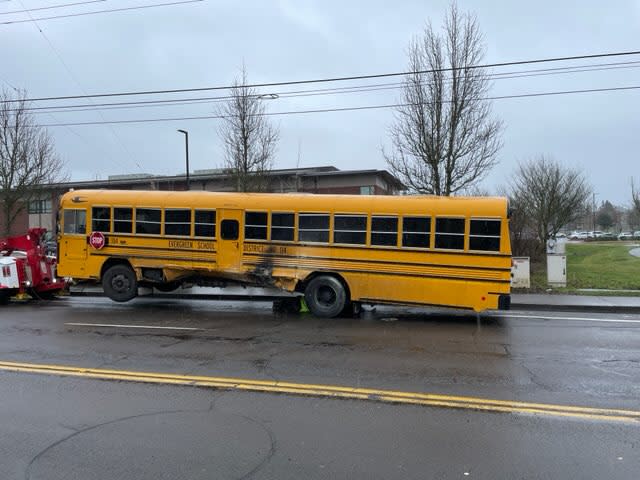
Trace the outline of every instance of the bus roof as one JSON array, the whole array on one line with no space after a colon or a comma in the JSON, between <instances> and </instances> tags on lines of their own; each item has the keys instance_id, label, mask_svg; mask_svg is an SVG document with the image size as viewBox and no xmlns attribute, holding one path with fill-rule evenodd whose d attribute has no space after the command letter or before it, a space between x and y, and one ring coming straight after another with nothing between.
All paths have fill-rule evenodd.
<instances>
[{"instance_id":1,"label":"bus roof","mask_svg":"<svg viewBox=\"0 0 640 480\"><path fill-rule=\"evenodd\" d=\"M62 196L60 204L64 209L85 204L94 205L129 206L156 208L175 208L228 209L321 212L346 213L413 214L464 215L502 217L507 215L507 199L503 197L444 197L420 195L395 196L375 195L348 195L301 193L240 193L232 192L180 191L86 189L69 191Z\"/></svg>"}]
</instances>

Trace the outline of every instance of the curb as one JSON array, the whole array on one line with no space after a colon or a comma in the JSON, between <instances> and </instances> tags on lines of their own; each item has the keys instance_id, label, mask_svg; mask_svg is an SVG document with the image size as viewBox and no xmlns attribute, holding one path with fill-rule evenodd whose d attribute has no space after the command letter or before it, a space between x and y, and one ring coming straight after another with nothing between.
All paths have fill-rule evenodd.
<instances>
[{"instance_id":1,"label":"curb","mask_svg":"<svg viewBox=\"0 0 640 480\"><path fill-rule=\"evenodd\" d=\"M511 310L537 311L544 312L580 312L603 313L619 313L640 314L640 306L620 305L621 306L609 305L557 305L539 304L511 303Z\"/></svg>"}]
</instances>

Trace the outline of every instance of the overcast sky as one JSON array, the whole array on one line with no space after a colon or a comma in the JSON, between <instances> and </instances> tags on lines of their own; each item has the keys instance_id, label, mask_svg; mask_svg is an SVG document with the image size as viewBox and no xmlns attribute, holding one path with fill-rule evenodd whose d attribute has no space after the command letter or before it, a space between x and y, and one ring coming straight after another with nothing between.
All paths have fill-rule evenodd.
<instances>
[{"instance_id":1,"label":"overcast sky","mask_svg":"<svg viewBox=\"0 0 640 480\"><path fill-rule=\"evenodd\" d=\"M229 85L244 61L252 83L270 82L403 71L407 68L406 49L411 37L420 33L427 21L440 26L448 0L416 1L307 1L303 0L243 1L208 0L196 3L67 18L8 24L1 22L29 19L27 15L2 13L70 3L81 0L0 0L0 84L26 89L30 98L84 94ZM620 205L630 202L630 176L640 178L640 90L501 100L493 101L494 113L505 122L504 143L497 166L482 185L491 192L507 181L519 162L540 154L549 154L565 164L583 169L594 187L597 202L607 199ZM475 12L486 40L486 63L623 51L640 50L640 0L540 0L533 2L459 0L459 10ZM223 161L217 131L218 119L114 125L49 127L73 180L95 179L125 173L177 174L184 171L184 138L175 129L189 130L191 170L221 167ZM305 114L272 117L282 131L275 168L333 165L341 169L387 168L379 149L386 144L392 109ZM491 95L630 86L640 86L640 63L609 70L496 80ZM37 117L41 124L212 115L216 104L210 102L178 106L42 114ZM398 89L371 92L267 99L270 112L395 103L401 97ZM90 4L30 12L33 18L168 2L172 0L107 0ZM506 67L492 72L518 71L536 68L640 61L640 55L537 66ZM265 89L263 93L394 82L394 78L347 83ZM221 91L134 99L138 100L216 96ZM127 100L119 97L93 100L96 104ZM67 100L59 104L92 104L85 100Z\"/></svg>"}]
</instances>

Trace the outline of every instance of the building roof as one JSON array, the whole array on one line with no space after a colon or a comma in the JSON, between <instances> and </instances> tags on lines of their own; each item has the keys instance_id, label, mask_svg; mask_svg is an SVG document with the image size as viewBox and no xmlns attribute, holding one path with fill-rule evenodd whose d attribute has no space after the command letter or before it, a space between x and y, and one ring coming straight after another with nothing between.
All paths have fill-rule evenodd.
<instances>
[{"instance_id":1,"label":"building roof","mask_svg":"<svg viewBox=\"0 0 640 480\"><path fill-rule=\"evenodd\" d=\"M45 187L66 189L113 187L126 185L147 184L154 182L160 183L186 180L186 174L180 174L172 176L154 175L146 173L141 174L119 175L110 176L108 179L71 181L46 185ZM340 170L333 166L312 167L285 169L278 169L267 172L268 176L277 177L281 176L316 177L339 176L345 177L370 174L382 176L384 180L396 190L402 190L406 189L405 185L387 170L368 169L362 170ZM209 170L196 170L189 175L190 181L222 180L231 176L226 169L211 169Z\"/></svg>"}]
</instances>

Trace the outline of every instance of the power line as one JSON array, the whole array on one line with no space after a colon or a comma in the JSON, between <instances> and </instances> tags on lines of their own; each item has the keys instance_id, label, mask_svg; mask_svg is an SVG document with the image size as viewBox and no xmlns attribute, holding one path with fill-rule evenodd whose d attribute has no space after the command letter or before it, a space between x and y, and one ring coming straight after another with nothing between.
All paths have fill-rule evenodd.
<instances>
[{"instance_id":1,"label":"power line","mask_svg":"<svg viewBox=\"0 0 640 480\"><path fill-rule=\"evenodd\" d=\"M200 97L160 100L148 100L132 102L115 102L89 105L83 104L59 105L32 107L26 107L27 110L36 112L47 111L63 113L90 111L100 108L104 110L129 109L148 107L183 106L204 103L215 103L230 100L233 96ZM561 67L549 69L540 69L490 74L486 74L487 78L497 80L564 74L611 70L618 69L636 68L640 67L640 61L634 62L621 62L570 67ZM354 86L322 89L276 92L277 98L290 98L345 94L402 89L405 84L401 82L393 82Z\"/></svg>"},{"instance_id":2,"label":"power line","mask_svg":"<svg viewBox=\"0 0 640 480\"><path fill-rule=\"evenodd\" d=\"M63 123L57 124L43 124L42 127L81 126L111 124L124 124L147 123L168 122L173 121L196 120L223 119L230 117L225 115L209 115L207 116L173 117L142 119L102 121L78 122ZM571 94L637 90L640 89L640 86L613 87L605 88L543 92L485 97L478 100L497 100L551 96L567 95ZM407 103L396 103L391 104L330 108L320 109L297 110L277 112L266 112L258 116L279 116L318 113L343 112L392 108L412 106L417 104ZM422 102L425 104L436 103L434 102ZM451 103L449 100L442 103Z\"/></svg>"},{"instance_id":3,"label":"power line","mask_svg":"<svg viewBox=\"0 0 640 480\"><path fill-rule=\"evenodd\" d=\"M83 1L72 3L61 4L43 7L34 8L19 10L10 11L4 12L0 12L0 15L4 15L24 13L45 10L63 8L67 7L83 5L88 4L101 3L109 0L91 0L89 1Z\"/></svg>"},{"instance_id":4,"label":"power line","mask_svg":"<svg viewBox=\"0 0 640 480\"><path fill-rule=\"evenodd\" d=\"M474 70L488 68L496 68L508 66L547 63L589 59L639 55L640 51L627 51L625 52L612 52L595 54L514 61L458 67L450 67L439 69L431 69L427 70L384 73L365 75L334 77L315 79L261 83L245 85L246 88L258 88L321 83L326 83L394 77L461 70ZM234 86L223 86L154 90L105 93L86 95L75 95L32 98L26 100L31 102L107 97L151 95L180 93L204 91L229 90ZM203 1L201 0L189 0L193 1Z\"/></svg>"},{"instance_id":5,"label":"power line","mask_svg":"<svg viewBox=\"0 0 640 480\"><path fill-rule=\"evenodd\" d=\"M44 38L67 72L69 76L82 91L83 89L77 78L62 57L60 53L39 25L37 20L33 18L30 12L26 12L33 24ZM141 170L142 169L125 146L121 139L111 124L109 124L108 128L111 132L127 155L129 155L131 161ZM103 120L106 121L102 113L98 109L98 113ZM21 0L18 0L20 4L24 10L24 5ZM93 102L89 97L88 101Z\"/></svg>"},{"instance_id":6,"label":"power line","mask_svg":"<svg viewBox=\"0 0 640 480\"><path fill-rule=\"evenodd\" d=\"M160 7L172 6L193 3L201 2L205 0L182 0L168 3L143 5L132 7L125 7L116 9L96 10L98 11L85 12L36 18L31 20L27 19L0 22L0 25L4 25L22 23L33 21L44 21L63 18L67 18L83 16L126 11L137 10Z\"/></svg>"}]
</instances>

